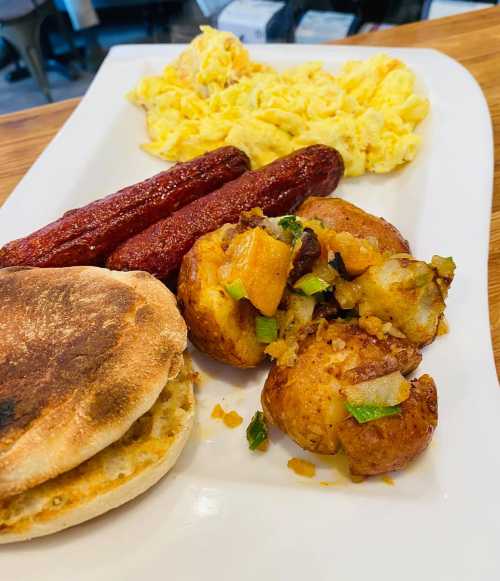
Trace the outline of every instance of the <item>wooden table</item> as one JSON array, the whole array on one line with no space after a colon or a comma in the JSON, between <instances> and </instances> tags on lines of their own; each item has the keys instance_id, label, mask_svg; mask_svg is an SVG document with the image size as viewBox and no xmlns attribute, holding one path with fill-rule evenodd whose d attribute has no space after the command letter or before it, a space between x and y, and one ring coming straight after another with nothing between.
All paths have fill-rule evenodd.
<instances>
[{"instance_id":1,"label":"wooden table","mask_svg":"<svg viewBox=\"0 0 500 581\"><path fill-rule=\"evenodd\" d=\"M388 30L352 37L339 42L343 44L430 47L441 50L465 65L481 85L488 101L493 121L495 140L495 176L490 245L489 282L490 315L497 371L500 369L500 7L443 19L407 25ZM17 183L78 104L78 98L59 103L36 108L0 117L0 160L0 205L4 202Z\"/></svg>"}]
</instances>

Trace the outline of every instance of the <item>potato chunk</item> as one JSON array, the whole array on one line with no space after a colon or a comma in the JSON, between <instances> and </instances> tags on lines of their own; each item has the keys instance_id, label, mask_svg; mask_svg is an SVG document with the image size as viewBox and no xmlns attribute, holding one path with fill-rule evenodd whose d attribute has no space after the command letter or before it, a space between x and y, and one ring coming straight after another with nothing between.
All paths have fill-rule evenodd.
<instances>
[{"instance_id":1,"label":"potato chunk","mask_svg":"<svg viewBox=\"0 0 500 581\"><path fill-rule=\"evenodd\" d=\"M338 233L332 230L325 230L323 235L320 237L321 241L326 247L329 258L333 257L336 253L340 254L349 275L356 276L366 271L370 267L383 263L383 257L374 244L366 239L357 238L351 234L346 232Z\"/></svg>"},{"instance_id":2,"label":"potato chunk","mask_svg":"<svg viewBox=\"0 0 500 581\"><path fill-rule=\"evenodd\" d=\"M355 384L349 385L342 390L348 402L355 405L382 406L395 406L408 398L410 391L410 384L403 376L399 370L386 375Z\"/></svg>"},{"instance_id":3,"label":"potato chunk","mask_svg":"<svg viewBox=\"0 0 500 581\"><path fill-rule=\"evenodd\" d=\"M411 382L410 396L401 405L401 413L360 424L352 417L346 419L338 427L338 435L348 458L351 473L359 475L374 475L402 469L429 445L438 420L437 393L433 379L426 374Z\"/></svg>"},{"instance_id":4,"label":"potato chunk","mask_svg":"<svg viewBox=\"0 0 500 581\"><path fill-rule=\"evenodd\" d=\"M286 284L291 262L291 249L287 244L275 239L261 228L253 228L235 236L228 247L226 254L227 259L230 263L230 268L225 282L240 280L245 288L248 300L262 313L267 316L273 316L281 300Z\"/></svg>"},{"instance_id":5,"label":"potato chunk","mask_svg":"<svg viewBox=\"0 0 500 581\"><path fill-rule=\"evenodd\" d=\"M179 275L177 294L181 311L188 325L191 340L198 348L218 360L237 367L254 367L264 359L264 345L258 342L255 333L255 318L258 313L248 300L236 301L230 297L219 279L219 270L226 260L224 249L225 237L234 226L227 225L200 238L189 252L184 256Z\"/></svg>"},{"instance_id":6,"label":"potato chunk","mask_svg":"<svg viewBox=\"0 0 500 581\"><path fill-rule=\"evenodd\" d=\"M296 362L292 367L274 365L269 373L261 397L264 413L268 421L276 425L304 449L325 454L335 454L339 444L337 427L347 417L345 389L355 391L355 385L398 372L404 375L414 370L421 360L420 351L408 341L390 336L383 340L374 337L361 330L355 322L350 323L338 322L320 323L315 334L301 341ZM394 395L401 398L401 392Z\"/></svg>"},{"instance_id":7,"label":"potato chunk","mask_svg":"<svg viewBox=\"0 0 500 581\"><path fill-rule=\"evenodd\" d=\"M297 215L305 219L320 219L326 227L339 232L346 232L358 238L375 240L380 252L389 254L410 253L409 245L402 235L394 226L383 219L375 216L340 198L328 198L310 197L298 208Z\"/></svg>"},{"instance_id":8,"label":"potato chunk","mask_svg":"<svg viewBox=\"0 0 500 581\"><path fill-rule=\"evenodd\" d=\"M342 308L358 307L361 317L374 316L391 323L417 345L423 346L432 342L437 334L438 326L445 309L445 296L453 276L453 272L445 279L441 277L435 268L421 261L407 258L392 258L379 265L370 267L367 271L352 282L343 282L337 285L335 294Z\"/></svg>"}]
</instances>

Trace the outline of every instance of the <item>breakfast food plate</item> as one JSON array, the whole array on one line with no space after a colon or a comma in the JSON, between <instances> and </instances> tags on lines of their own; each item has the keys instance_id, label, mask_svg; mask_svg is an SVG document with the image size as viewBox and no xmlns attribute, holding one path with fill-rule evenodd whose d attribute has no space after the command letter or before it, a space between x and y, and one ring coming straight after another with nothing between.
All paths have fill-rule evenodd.
<instances>
[{"instance_id":1,"label":"breakfast food plate","mask_svg":"<svg viewBox=\"0 0 500 581\"><path fill-rule=\"evenodd\" d=\"M236 370L211 361L192 348L194 364L200 374L197 426L175 469L155 488L136 501L97 520L46 539L1 548L0 556L4 578L97 579L131 579L143 574L158 578L166 573L180 579L281 578L358 579L368 575L376 579L417 579L497 579L496 553L500 507L497 491L500 471L496 450L500 436L498 387L492 355L487 306L487 253L492 184L492 139L488 110L478 85L460 65L433 50L386 49L391 55L401 59L417 74L418 90L430 98L431 112L418 128L423 137L422 149L412 163L392 174L343 179L336 194L395 224L409 240L416 256L429 260L435 251L452 256L459 268L446 305L451 332L427 347L420 371L432 374L438 386L440 423L430 448L405 471L388 479L373 478L357 484L349 480L341 463L303 452L289 440L273 432L267 453L249 453L244 430L259 405L259 394L267 370ZM140 78L157 72L183 48L174 46L134 46L114 48L78 109L0 210L1 244L24 235L58 217L63 212L165 169L165 162L142 153L137 146L147 141L143 114L123 98ZM320 60L334 72L346 60L367 58L381 48L282 46L252 46L252 57L280 69L311 60ZM216 403L243 416L244 424L232 430L210 416ZM301 478L286 467L291 457L307 458L317 466L315 479Z\"/></svg>"}]
</instances>

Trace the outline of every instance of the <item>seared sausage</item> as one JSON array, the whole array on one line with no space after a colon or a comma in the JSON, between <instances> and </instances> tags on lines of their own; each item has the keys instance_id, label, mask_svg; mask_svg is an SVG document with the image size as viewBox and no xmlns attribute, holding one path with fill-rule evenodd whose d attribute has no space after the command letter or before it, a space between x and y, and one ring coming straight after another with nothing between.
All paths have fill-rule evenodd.
<instances>
[{"instance_id":1,"label":"seared sausage","mask_svg":"<svg viewBox=\"0 0 500 581\"><path fill-rule=\"evenodd\" d=\"M352 417L346 419L338 426L338 435L348 459L351 473L358 475L374 475L402 469L428 446L437 424L438 417L437 392L433 379L428 375L424 375L417 380L413 380L409 398L401 404L401 413L360 424Z\"/></svg>"},{"instance_id":2,"label":"seared sausage","mask_svg":"<svg viewBox=\"0 0 500 581\"><path fill-rule=\"evenodd\" d=\"M225 183L236 178L249 169L250 162L246 154L234 147L229 146L218 149L185 163L179 164L146 180L126 188L81 208L68 211L61 218L28 236L9 243L0 250L0 267L17 266L55 267L102 264L107 255L123 241L187 204L215 190Z\"/></svg>"},{"instance_id":3,"label":"seared sausage","mask_svg":"<svg viewBox=\"0 0 500 581\"><path fill-rule=\"evenodd\" d=\"M291 211L309 195L325 196L334 190L343 174L344 166L340 155L335 149L321 145L314 145L297 151L258 170L249 172L202 199L193 202L124 243L110 256L106 264L108 268L119 270L144 270L163 280L179 268L182 258L200 236L216 229L226 223L236 223L242 212L259 206L267 216L278 216Z\"/></svg>"}]
</instances>

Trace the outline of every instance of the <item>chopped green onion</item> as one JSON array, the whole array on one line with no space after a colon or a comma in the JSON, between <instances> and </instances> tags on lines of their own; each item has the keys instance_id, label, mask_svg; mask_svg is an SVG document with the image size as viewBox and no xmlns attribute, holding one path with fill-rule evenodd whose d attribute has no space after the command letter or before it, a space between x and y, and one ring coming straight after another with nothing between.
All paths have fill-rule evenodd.
<instances>
[{"instance_id":1,"label":"chopped green onion","mask_svg":"<svg viewBox=\"0 0 500 581\"><path fill-rule=\"evenodd\" d=\"M247 295L245 287L241 279L237 279L232 282L226 285L225 288L228 293L234 300L238 301L246 297Z\"/></svg>"},{"instance_id":2,"label":"chopped green onion","mask_svg":"<svg viewBox=\"0 0 500 581\"><path fill-rule=\"evenodd\" d=\"M255 450L264 442L268 439L268 434L267 425L266 425L263 412L257 411L254 415L246 430L246 435L250 451L251 450Z\"/></svg>"},{"instance_id":3,"label":"chopped green onion","mask_svg":"<svg viewBox=\"0 0 500 581\"><path fill-rule=\"evenodd\" d=\"M310 296L327 290L331 286L327 282L313 274L310 273L303 276L294 284L294 288L303 291L305 295Z\"/></svg>"},{"instance_id":4,"label":"chopped green onion","mask_svg":"<svg viewBox=\"0 0 500 581\"><path fill-rule=\"evenodd\" d=\"M257 316L255 324L256 326L256 332L257 340L262 343L270 343L276 340L278 335L278 327L277 322L275 318L262 316Z\"/></svg>"},{"instance_id":5,"label":"chopped green onion","mask_svg":"<svg viewBox=\"0 0 500 581\"><path fill-rule=\"evenodd\" d=\"M346 402L345 406L348 412L356 419L358 423L364 423L375 420L380 418L397 414L401 412L400 406L397 405L393 406L383 406L357 405L351 404Z\"/></svg>"},{"instance_id":6,"label":"chopped green onion","mask_svg":"<svg viewBox=\"0 0 500 581\"><path fill-rule=\"evenodd\" d=\"M340 252L335 252L333 260L329 261L329 265L336 270L341 277L342 278L349 281L353 279L348 272Z\"/></svg>"},{"instance_id":7,"label":"chopped green onion","mask_svg":"<svg viewBox=\"0 0 500 581\"><path fill-rule=\"evenodd\" d=\"M285 230L288 230L292 235L292 243L295 243L301 236L303 231L303 227L301 223L295 215L289 215L285 216L279 220L278 225Z\"/></svg>"}]
</instances>

